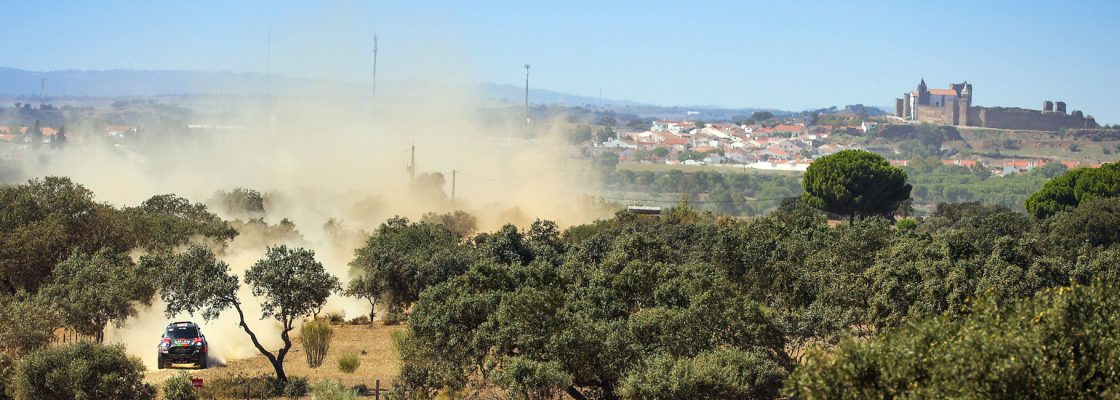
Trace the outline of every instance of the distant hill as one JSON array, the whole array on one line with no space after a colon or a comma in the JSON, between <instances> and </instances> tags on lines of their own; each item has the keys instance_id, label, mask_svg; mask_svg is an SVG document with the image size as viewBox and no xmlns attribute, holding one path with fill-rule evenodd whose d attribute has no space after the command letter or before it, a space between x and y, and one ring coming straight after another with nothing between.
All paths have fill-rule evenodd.
<instances>
[{"instance_id":1,"label":"distant hill","mask_svg":"<svg viewBox=\"0 0 1120 400\"><path fill-rule=\"evenodd\" d=\"M40 94L40 79L46 79L44 94L48 97L72 96L111 97L182 95L210 95L257 96L279 92L304 90L335 93L345 96L361 96L369 90L369 84L291 77L251 72L160 70L64 70L40 72L0 67L0 96L36 96ZM576 95L549 90L530 88L530 103L606 108L648 117L665 118L691 118L709 120L722 120L748 116L761 108L730 109L711 106L660 106L625 100ZM513 105L522 104L524 97L524 87L510 84L478 83L466 87L475 96L486 101ZM378 94L387 98L408 97L413 90L439 90L440 84L418 81L384 81L378 83ZM789 115L795 112L767 109L777 115Z\"/></svg>"},{"instance_id":2,"label":"distant hill","mask_svg":"<svg viewBox=\"0 0 1120 400\"><path fill-rule=\"evenodd\" d=\"M348 95L369 89L368 85L326 80L298 78L276 75L222 71L215 72L168 70L67 70L39 72L0 67L0 95L31 96L40 95L40 79L46 79L45 96L76 96L109 97L199 94L234 95L263 95L269 93L270 88L277 91L306 89L335 90ZM582 96L541 89L530 89L530 97L534 103L578 105L640 105L637 102ZM468 87L479 97L488 100L520 103L524 95L524 87L506 84L480 83ZM379 91L388 96L419 86L430 88L433 84L415 81L389 81L379 83Z\"/></svg>"}]
</instances>

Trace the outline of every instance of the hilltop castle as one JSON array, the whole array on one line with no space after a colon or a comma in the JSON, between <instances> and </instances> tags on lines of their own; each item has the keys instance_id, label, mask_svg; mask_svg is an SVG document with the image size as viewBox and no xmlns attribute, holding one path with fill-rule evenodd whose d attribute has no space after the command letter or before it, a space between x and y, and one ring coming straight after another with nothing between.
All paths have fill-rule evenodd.
<instances>
[{"instance_id":1,"label":"hilltop castle","mask_svg":"<svg viewBox=\"0 0 1120 400\"><path fill-rule=\"evenodd\" d=\"M973 106L973 86L967 82L952 84L946 89L929 89L923 78L915 91L904 93L902 98L895 98L895 116L912 121L925 122L941 125L985 127L989 128L1055 131L1065 128L1098 128L1097 122L1090 116L1084 116L1079 110L1067 114L1065 102L1044 101L1041 111L1018 108Z\"/></svg>"}]
</instances>

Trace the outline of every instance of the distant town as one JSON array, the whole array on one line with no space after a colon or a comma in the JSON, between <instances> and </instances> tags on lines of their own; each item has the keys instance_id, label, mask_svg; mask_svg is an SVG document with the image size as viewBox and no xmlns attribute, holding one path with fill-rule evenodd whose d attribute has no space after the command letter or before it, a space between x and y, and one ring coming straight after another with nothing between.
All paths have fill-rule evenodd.
<instances>
[{"instance_id":1,"label":"distant town","mask_svg":"<svg viewBox=\"0 0 1120 400\"><path fill-rule=\"evenodd\" d=\"M913 137L917 127L923 125L940 127L945 145L933 153L940 164L987 169L995 176L1024 172L1053 163L1063 164L1066 168L1099 167L1115 151L1120 151L1120 144L1108 143L1120 139L1115 126L1102 127L1080 111L1066 112L1066 102L1043 101L1042 110L972 106L972 83L950 84L948 89L928 89L923 78L915 90L896 100L894 113L874 116L852 112L821 110L805 116L779 117L769 112L757 112L746 121L709 123L696 120L654 120L647 129L621 128L606 140L583 142L591 155L616 154L620 161L677 165L704 165L784 171L805 171L814 159L848 149L863 149L880 154L897 166L909 166L914 157L897 144ZM1049 149L1031 154L1023 149L1024 142ZM1099 152L1086 152L1079 140L1098 145Z\"/></svg>"}]
</instances>

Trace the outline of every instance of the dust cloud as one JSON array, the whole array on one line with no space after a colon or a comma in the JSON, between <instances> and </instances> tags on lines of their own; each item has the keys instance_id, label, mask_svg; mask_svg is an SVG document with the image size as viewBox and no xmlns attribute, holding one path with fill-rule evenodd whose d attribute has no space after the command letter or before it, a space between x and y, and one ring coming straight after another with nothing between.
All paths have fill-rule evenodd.
<instances>
[{"instance_id":1,"label":"dust cloud","mask_svg":"<svg viewBox=\"0 0 1120 400\"><path fill-rule=\"evenodd\" d=\"M415 220L427 212L467 211L479 218L479 230L490 230L509 222L525 228L534 218L547 218L566 226L608 216L607 210L580 206L579 197L594 190L586 175L570 170L572 150L554 129L539 128L530 135L524 123L483 121L478 112L480 104L469 91L446 86L426 93L423 85L405 97L378 99L376 113L370 111L370 100L358 93L306 90L274 94L265 98L223 99L219 117L198 113L199 121L188 122L206 127L163 134L158 127L140 127L139 140L117 143L103 141L98 132L74 132L69 146L45 157L29 158L22 167L28 177L53 175L68 176L93 191L99 200L119 206L136 205L155 194L173 193L196 202L210 202L216 191L243 187L263 192L268 199L262 222L275 226L284 218L296 224L297 237L273 238L246 228L220 256L239 276L264 254L266 245L287 244L312 249L327 269L345 283L354 250L364 242L365 235L390 216L399 215ZM107 341L124 343L129 351L154 369L158 335L169 321L188 320L199 322L210 343L212 358L219 362L252 356L257 352L237 324L236 312L229 310L212 322L185 315L166 318L159 302L107 333ZM259 302L243 287L241 296L250 325L270 350L280 348L278 327L273 320L259 320ZM323 311L340 311L350 318L368 314L368 302L334 296ZM418 191L407 169L415 146L415 174L441 173L446 183ZM323 225L332 220L351 232L348 236L330 233ZM241 218L211 206L211 210L226 219ZM455 200L451 200L452 171L456 171Z\"/></svg>"}]
</instances>

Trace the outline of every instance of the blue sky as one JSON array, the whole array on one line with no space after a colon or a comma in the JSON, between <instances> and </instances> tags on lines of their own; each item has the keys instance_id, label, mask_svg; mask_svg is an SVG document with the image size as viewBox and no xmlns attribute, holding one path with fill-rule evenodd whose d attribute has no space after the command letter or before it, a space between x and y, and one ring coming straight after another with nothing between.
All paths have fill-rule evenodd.
<instances>
[{"instance_id":1,"label":"blue sky","mask_svg":"<svg viewBox=\"0 0 1120 400\"><path fill-rule=\"evenodd\" d=\"M1062 100L1105 123L1120 123L1120 74L1115 73L1120 63L1120 1L688 1L320 1L188 1L166 2L116 1L79 2L43 0L5 2L0 34L5 38L0 65L31 70L84 69L164 69L264 71L268 70L268 31L272 32L272 72L287 75L368 83L373 34L380 36L379 79L523 84L525 64L532 64L532 86L576 94L633 100L666 105L712 105L728 107L771 107L796 110L856 103L885 106L924 77L932 88L967 79L975 86L975 104L1039 108L1043 99Z\"/></svg>"}]
</instances>

